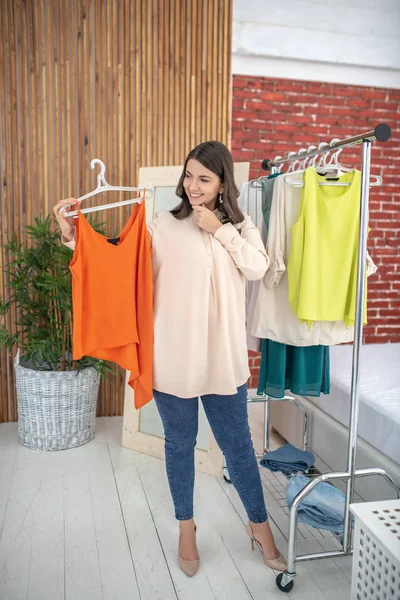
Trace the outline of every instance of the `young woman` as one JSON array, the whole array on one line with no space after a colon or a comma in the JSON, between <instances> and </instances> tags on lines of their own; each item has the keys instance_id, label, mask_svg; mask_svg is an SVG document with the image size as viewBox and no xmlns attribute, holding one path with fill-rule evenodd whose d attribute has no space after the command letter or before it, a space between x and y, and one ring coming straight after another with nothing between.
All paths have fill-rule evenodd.
<instances>
[{"instance_id":1,"label":"young woman","mask_svg":"<svg viewBox=\"0 0 400 600\"><path fill-rule=\"evenodd\" d=\"M196 528L193 518L194 468L194 452L198 427L198 400L200 396L212 431L225 457L231 478L249 517L247 531L252 543L256 542L262 552L267 566L284 571L286 563L276 546L268 521L258 467L249 430L247 408L247 383L249 376L245 323L245 280L261 280L268 267L268 259L258 230L249 218L240 211L237 200L239 193L234 181L232 156L226 146L219 142L211 141L196 146L188 155L176 191L181 203L170 212L159 214L148 226L152 247L154 303L154 397L164 427L166 468L176 516L180 526L178 554L180 567L190 577L199 569L199 557L196 544ZM65 218L58 212L63 205L76 203L74 198L60 201L53 209L61 229L63 242L74 249L74 224L71 218Z\"/></svg>"}]
</instances>

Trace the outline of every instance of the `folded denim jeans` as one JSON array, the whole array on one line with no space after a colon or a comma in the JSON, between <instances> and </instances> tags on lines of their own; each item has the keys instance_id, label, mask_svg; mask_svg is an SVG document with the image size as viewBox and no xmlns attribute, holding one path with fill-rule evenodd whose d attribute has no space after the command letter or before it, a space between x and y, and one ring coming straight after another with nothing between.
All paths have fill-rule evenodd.
<instances>
[{"instance_id":1,"label":"folded denim jeans","mask_svg":"<svg viewBox=\"0 0 400 600\"><path fill-rule=\"evenodd\" d=\"M329 483L325 482L321 482L304 498L300 504L298 511L298 520L310 526L331 531L339 535L343 534L345 500L344 493ZM311 479L299 474L292 477L288 484L286 493L288 506L290 507L295 497Z\"/></svg>"},{"instance_id":2,"label":"folded denim jeans","mask_svg":"<svg viewBox=\"0 0 400 600\"><path fill-rule=\"evenodd\" d=\"M260 459L260 464L273 472L279 471L286 475L290 475L294 473L304 472L315 463L315 457L313 453L309 451L304 451L297 448L291 444L287 444L275 450L267 453Z\"/></svg>"}]
</instances>

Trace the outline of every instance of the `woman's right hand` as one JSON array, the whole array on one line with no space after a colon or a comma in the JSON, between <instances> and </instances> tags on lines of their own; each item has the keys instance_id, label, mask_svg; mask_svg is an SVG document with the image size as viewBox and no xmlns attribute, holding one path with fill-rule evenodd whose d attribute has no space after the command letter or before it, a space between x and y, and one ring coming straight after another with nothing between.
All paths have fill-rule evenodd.
<instances>
[{"instance_id":1,"label":"woman's right hand","mask_svg":"<svg viewBox=\"0 0 400 600\"><path fill-rule=\"evenodd\" d=\"M79 202L76 198L69 198L61 200L54 206L53 211L57 221L58 222L63 236L68 239L73 239L75 231L75 226L73 217L64 217L63 212L59 212L62 207L66 205L70 205L72 207Z\"/></svg>"}]
</instances>

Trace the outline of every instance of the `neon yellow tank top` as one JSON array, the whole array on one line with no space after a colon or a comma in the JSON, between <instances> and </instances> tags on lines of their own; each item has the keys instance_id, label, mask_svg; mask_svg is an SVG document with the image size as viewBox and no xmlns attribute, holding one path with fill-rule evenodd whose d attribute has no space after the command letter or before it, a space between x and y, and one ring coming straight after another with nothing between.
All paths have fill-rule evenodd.
<instances>
[{"instance_id":1,"label":"neon yellow tank top","mask_svg":"<svg viewBox=\"0 0 400 600\"><path fill-rule=\"evenodd\" d=\"M354 324L356 300L357 258L358 246L361 172L359 171L346 173L340 176L339 181L352 183L348 186L319 186L318 181L326 181L323 176L318 175L315 168L305 170L302 203L297 221L291 228L292 241L288 265L289 303L295 315L302 321L307 321L310 327L312 321L344 321L347 326ZM366 294L364 304L364 320L366 323Z\"/></svg>"}]
</instances>

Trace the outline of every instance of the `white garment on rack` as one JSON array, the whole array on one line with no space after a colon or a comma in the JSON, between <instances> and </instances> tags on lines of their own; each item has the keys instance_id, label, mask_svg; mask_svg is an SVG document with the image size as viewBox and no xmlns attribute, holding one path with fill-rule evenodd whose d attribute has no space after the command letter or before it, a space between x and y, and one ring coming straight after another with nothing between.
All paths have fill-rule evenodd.
<instances>
[{"instance_id":1,"label":"white garment on rack","mask_svg":"<svg viewBox=\"0 0 400 600\"><path fill-rule=\"evenodd\" d=\"M260 185L254 186L249 181L240 185L240 194L238 200L239 206L243 213L249 215L255 225L259 229L264 246L265 246L267 237L266 227L262 209L262 195L263 191ZM254 311L259 289L260 281L250 281L246 280L246 340L248 349L257 352L261 352L261 340L252 335L251 330Z\"/></svg>"},{"instance_id":2,"label":"white garment on rack","mask_svg":"<svg viewBox=\"0 0 400 600\"><path fill-rule=\"evenodd\" d=\"M251 182L241 183L240 190L240 194L238 200L239 207L243 213L248 215L251 219L253 223L260 231L263 242L265 246L267 235L266 228L262 208L262 202L263 192L261 184L252 185Z\"/></svg>"},{"instance_id":3,"label":"white garment on rack","mask_svg":"<svg viewBox=\"0 0 400 600\"><path fill-rule=\"evenodd\" d=\"M292 184L284 182L284 177L278 177L275 181L266 249L270 260L270 267L260 284L259 291L255 307L251 331L252 335L256 337L296 346L327 345L333 345L354 341L354 327L346 327L344 321L324 322L314 321L310 330L305 322L301 323L291 310L288 300L288 280L286 268L291 243L290 228L297 220L301 204L303 189ZM369 256L367 262L367 276L377 270ZM303 177L302 172L291 176L291 182L301 182Z\"/></svg>"}]
</instances>

